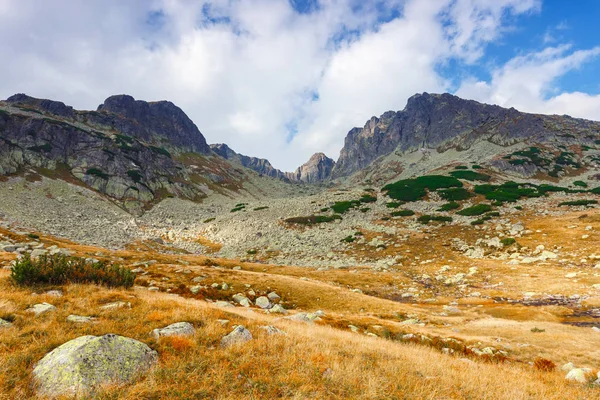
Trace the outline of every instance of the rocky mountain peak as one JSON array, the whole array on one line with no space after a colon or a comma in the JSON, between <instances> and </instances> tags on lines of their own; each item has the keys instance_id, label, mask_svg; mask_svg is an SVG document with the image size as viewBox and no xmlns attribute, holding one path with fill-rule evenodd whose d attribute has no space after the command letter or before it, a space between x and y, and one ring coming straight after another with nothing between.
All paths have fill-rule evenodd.
<instances>
[{"instance_id":1,"label":"rocky mountain peak","mask_svg":"<svg viewBox=\"0 0 600 400\"><path fill-rule=\"evenodd\" d=\"M116 115L120 117L116 122L119 130L146 141L158 140L179 147L203 154L210 154L210 149L204 137L190 118L177 106L171 102L167 101L148 102L135 99L128 95L115 95L108 98L98 107L97 111Z\"/></svg>"},{"instance_id":2,"label":"rocky mountain peak","mask_svg":"<svg viewBox=\"0 0 600 400\"><path fill-rule=\"evenodd\" d=\"M331 176L331 172L336 162L322 153L319 152L312 155L308 161L297 169L293 175L294 180L310 183L314 183L326 180Z\"/></svg>"},{"instance_id":3,"label":"rocky mountain peak","mask_svg":"<svg viewBox=\"0 0 600 400\"><path fill-rule=\"evenodd\" d=\"M260 174L277 178L287 181L288 177L286 173L274 168L268 160L263 158L251 157L242 154L238 154L227 145L227 144L222 143L210 145L211 150L220 156L228 160L237 162L247 168L254 170Z\"/></svg>"},{"instance_id":4,"label":"rocky mountain peak","mask_svg":"<svg viewBox=\"0 0 600 400\"><path fill-rule=\"evenodd\" d=\"M73 108L64 104L63 102L44 99L35 98L22 93L19 93L9 97L5 102L19 104L24 106L28 106L43 110L52 114L67 118L73 118L75 114Z\"/></svg>"}]
</instances>

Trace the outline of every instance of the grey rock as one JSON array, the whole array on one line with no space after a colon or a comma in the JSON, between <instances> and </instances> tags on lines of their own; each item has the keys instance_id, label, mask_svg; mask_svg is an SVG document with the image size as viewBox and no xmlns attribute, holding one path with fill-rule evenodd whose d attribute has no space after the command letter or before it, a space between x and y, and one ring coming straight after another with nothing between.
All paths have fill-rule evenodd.
<instances>
[{"instance_id":1,"label":"grey rock","mask_svg":"<svg viewBox=\"0 0 600 400\"><path fill-rule=\"evenodd\" d=\"M36 364L33 370L33 377L39 395L52 397L63 396L80 396L88 393L103 384L120 383L125 383L149 370L157 362L157 353L141 342L128 338L112 334L101 336L83 336L67 342L50 352Z\"/></svg>"},{"instance_id":2,"label":"grey rock","mask_svg":"<svg viewBox=\"0 0 600 400\"><path fill-rule=\"evenodd\" d=\"M255 302L256 306L257 306L263 309L268 309L272 307L272 305L267 297L263 296L259 296L261 297L256 298Z\"/></svg>"},{"instance_id":3,"label":"grey rock","mask_svg":"<svg viewBox=\"0 0 600 400\"><path fill-rule=\"evenodd\" d=\"M26 311L34 313L36 316L44 313L56 311L56 307L48 303L43 302L45 303L35 304Z\"/></svg>"},{"instance_id":4,"label":"grey rock","mask_svg":"<svg viewBox=\"0 0 600 400\"><path fill-rule=\"evenodd\" d=\"M277 302L282 298L275 292L271 292L267 294L268 299L272 302Z\"/></svg>"},{"instance_id":5,"label":"grey rock","mask_svg":"<svg viewBox=\"0 0 600 400\"><path fill-rule=\"evenodd\" d=\"M268 335L285 335L287 334L283 331L282 331L276 327L269 325L266 326L262 326L259 328L265 330Z\"/></svg>"},{"instance_id":6,"label":"grey rock","mask_svg":"<svg viewBox=\"0 0 600 400\"><path fill-rule=\"evenodd\" d=\"M171 336L192 336L195 334L195 330L192 324L187 322L178 322L168 326L164 328L159 329L155 329L152 331L152 335L157 341L160 337Z\"/></svg>"},{"instance_id":7,"label":"grey rock","mask_svg":"<svg viewBox=\"0 0 600 400\"><path fill-rule=\"evenodd\" d=\"M227 335L222 338L221 343L221 347L225 348L234 345L247 342L253 339L251 332L247 330L244 326L238 325Z\"/></svg>"},{"instance_id":8,"label":"grey rock","mask_svg":"<svg viewBox=\"0 0 600 400\"><path fill-rule=\"evenodd\" d=\"M95 318L87 316L71 315L70 314L67 318L68 323L69 322L76 323L93 323L95 320Z\"/></svg>"},{"instance_id":9,"label":"grey rock","mask_svg":"<svg viewBox=\"0 0 600 400\"><path fill-rule=\"evenodd\" d=\"M102 310L112 310L124 308L131 308L131 303L127 302L117 301L119 302L114 302L98 307Z\"/></svg>"}]
</instances>

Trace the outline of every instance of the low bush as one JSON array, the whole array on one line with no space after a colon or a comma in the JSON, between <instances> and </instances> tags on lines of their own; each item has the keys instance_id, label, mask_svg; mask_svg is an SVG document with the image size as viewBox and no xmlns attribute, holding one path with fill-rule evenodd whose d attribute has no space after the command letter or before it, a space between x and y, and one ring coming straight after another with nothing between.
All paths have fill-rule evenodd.
<instances>
[{"instance_id":1,"label":"low bush","mask_svg":"<svg viewBox=\"0 0 600 400\"><path fill-rule=\"evenodd\" d=\"M401 180L391 184L386 185L381 189L386 192L388 196L395 200L408 201L414 201L422 199L427 194L427 190L433 191L434 190L451 188L456 187L462 187L463 185L457 178L438 175L428 175L416 178Z\"/></svg>"},{"instance_id":2,"label":"low bush","mask_svg":"<svg viewBox=\"0 0 600 400\"><path fill-rule=\"evenodd\" d=\"M377 197L372 195L364 195L358 200L362 203L370 203L375 202L377 201Z\"/></svg>"},{"instance_id":3,"label":"low bush","mask_svg":"<svg viewBox=\"0 0 600 400\"><path fill-rule=\"evenodd\" d=\"M559 206L588 206L598 204L598 200L578 200L574 201L570 201L564 202L559 203Z\"/></svg>"},{"instance_id":4,"label":"low bush","mask_svg":"<svg viewBox=\"0 0 600 400\"><path fill-rule=\"evenodd\" d=\"M389 208L397 208L403 205L405 203L403 202L388 202L387 204L386 202L386 207Z\"/></svg>"},{"instance_id":5,"label":"low bush","mask_svg":"<svg viewBox=\"0 0 600 400\"><path fill-rule=\"evenodd\" d=\"M348 236L341 240L341 242L343 242L350 243L355 241L355 237L354 237L350 235L351 236Z\"/></svg>"},{"instance_id":6,"label":"low bush","mask_svg":"<svg viewBox=\"0 0 600 400\"><path fill-rule=\"evenodd\" d=\"M467 166L459 165L460 166L455 166L455 170L468 170L468 167Z\"/></svg>"},{"instance_id":7,"label":"low bush","mask_svg":"<svg viewBox=\"0 0 600 400\"><path fill-rule=\"evenodd\" d=\"M491 206L487 204L478 204L464 209L457 212L457 214L464 216L476 216L481 215L492 210Z\"/></svg>"},{"instance_id":8,"label":"low bush","mask_svg":"<svg viewBox=\"0 0 600 400\"><path fill-rule=\"evenodd\" d=\"M423 216L418 217L417 221L423 224L427 224L432 221L435 222L452 222L453 218L446 216L426 215L421 215Z\"/></svg>"},{"instance_id":9,"label":"low bush","mask_svg":"<svg viewBox=\"0 0 600 400\"><path fill-rule=\"evenodd\" d=\"M499 241L503 244L503 246L507 247L512 245L512 244L516 243L516 240L513 238L503 238Z\"/></svg>"},{"instance_id":10,"label":"low bush","mask_svg":"<svg viewBox=\"0 0 600 400\"><path fill-rule=\"evenodd\" d=\"M294 217L283 220L287 223L290 223L304 225L313 225L315 224L331 222L335 220L342 220L341 216L337 215L327 216L319 216L311 215L313 216Z\"/></svg>"},{"instance_id":11,"label":"low bush","mask_svg":"<svg viewBox=\"0 0 600 400\"><path fill-rule=\"evenodd\" d=\"M478 172L472 171L456 170L458 171L454 171L450 172L450 175L458 179L462 179L470 181L488 181L492 178L491 177L490 175L483 174Z\"/></svg>"},{"instance_id":12,"label":"low bush","mask_svg":"<svg viewBox=\"0 0 600 400\"><path fill-rule=\"evenodd\" d=\"M587 183L583 181L577 180L579 181L575 181L572 183L576 186L586 188L588 187Z\"/></svg>"},{"instance_id":13,"label":"low bush","mask_svg":"<svg viewBox=\"0 0 600 400\"><path fill-rule=\"evenodd\" d=\"M402 209L404 210L395 211L391 213L391 216L397 217L401 217L412 216L415 214L414 211L407 209Z\"/></svg>"},{"instance_id":14,"label":"low bush","mask_svg":"<svg viewBox=\"0 0 600 400\"><path fill-rule=\"evenodd\" d=\"M444 204L437 210L440 211L449 211L454 210L460 208L460 204L456 202L450 202L445 204Z\"/></svg>"},{"instance_id":15,"label":"low bush","mask_svg":"<svg viewBox=\"0 0 600 400\"><path fill-rule=\"evenodd\" d=\"M441 197L445 200L450 201L456 201L465 200L471 197L472 195L467 189L461 188L449 188L451 189L442 190L438 192Z\"/></svg>"},{"instance_id":16,"label":"low bush","mask_svg":"<svg viewBox=\"0 0 600 400\"><path fill-rule=\"evenodd\" d=\"M270 207L266 206L262 206L254 208L254 211L258 211L267 209Z\"/></svg>"},{"instance_id":17,"label":"low bush","mask_svg":"<svg viewBox=\"0 0 600 400\"><path fill-rule=\"evenodd\" d=\"M208 223L213 221L217 218L213 217L211 218L206 219L202 222L207 223Z\"/></svg>"},{"instance_id":18,"label":"low bush","mask_svg":"<svg viewBox=\"0 0 600 400\"><path fill-rule=\"evenodd\" d=\"M22 258L17 260L12 269L10 277L18 285L27 286L39 284L48 284L57 285L77 283L89 283L100 284L112 287L132 287L136 276L130 269L114 264L109 264L105 262L92 262L83 258L66 256L61 254L53 255L43 255L36 259L32 259L29 254L25 254Z\"/></svg>"},{"instance_id":19,"label":"low bush","mask_svg":"<svg viewBox=\"0 0 600 400\"><path fill-rule=\"evenodd\" d=\"M335 202L333 206L331 208L335 213L339 214L343 214L349 210L350 209L360 206L361 202L357 200L352 200L350 201L345 201Z\"/></svg>"}]
</instances>

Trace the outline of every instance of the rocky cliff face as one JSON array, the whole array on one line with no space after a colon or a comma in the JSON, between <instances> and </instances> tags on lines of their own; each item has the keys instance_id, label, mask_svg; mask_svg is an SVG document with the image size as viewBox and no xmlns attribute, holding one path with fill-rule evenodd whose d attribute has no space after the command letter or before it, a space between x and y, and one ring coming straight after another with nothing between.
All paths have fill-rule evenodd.
<instances>
[{"instance_id":1,"label":"rocky cliff face","mask_svg":"<svg viewBox=\"0 0 600 400\"><path fill-rule=\"evenodd\" d=\"M237 162L245 167L253 170L263 175L281 179L287 182L288 178L285 173L273 167L268 160L260 158L246 156L235 152L225 144L211 144L210 149L220 156L228 160Z\"/></svg>"},{"instance_id":2,"label":"rocky cliff face","mask_svg":"<svg viewBox=\"0 0 600 400\"><path fill-rule=\"evenodd\" d=\"M338 160L332 171L332 178L347 176L369 165L376 159L397 150L403 152L424 148L443 151L453 148L460 150L468 149L477 141L486 141L503 146L527 141L533 143L552 143L593 145L600 133L600 123L563 116L555 116L521 113L513 108L509 109L464 99L448 94L434 94L422 93L410 98L404 110L398 112L388 111L378 118L372 117L363 128L354 128L348 134Z\"/></svg>"},{"instance_id":3,"label":"rocky cliff face","mask_svg":"<svg viewBox=\"0 0 600 400\"><path fill-rule=\"evenodd\" d=\"M317 183L329 179L330 176L335 164L335 162L322 153L315 153L309 160L309 161L301 166L293 173L288 174L288 176L291 180L304 182L307 183Z\"/></svg>"},{"instance_id":4,"label":"rocky cliff face","mask_svg":"<svg viewBox=\"0 0 600 400\"><path fill-rule=\"evenodd\" d=\"M0 104L0 174L25 174L33 172L82 184L106 195L128 210L139 213L146 207L165 197L174 196L195 200L204 197L211 190L229 189L236 190L245 178L244 173L212 154L204 138L196 127L178 107L168 102L148 103L134 100L129 96L112 96L96 111L77 111L59 102L32 98L25 95L15 95Z\"/></svg>"}]
</instances>

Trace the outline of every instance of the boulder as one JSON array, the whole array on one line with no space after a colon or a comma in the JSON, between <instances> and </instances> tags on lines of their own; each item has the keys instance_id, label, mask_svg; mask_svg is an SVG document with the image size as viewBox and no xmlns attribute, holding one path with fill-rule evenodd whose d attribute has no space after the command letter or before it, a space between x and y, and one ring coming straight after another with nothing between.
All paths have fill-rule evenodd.
<instances>
[{"instance_id":1,"label":"boulder","mask_svg":"<svg viewBox=\"0 0 600 400\"><path fill-rule=\"evenodd\" d=\"M33 312L36 316L47 312L51 312L56 310L56 307L48 303L43 302L45 303L36 304L26 310L29 312Z\"/></svg>"},{"instance_id":2,"label":"boulder","mask_svg":"<svg viewBox=\"0 0 600 400\"><path fill-rule=\"evenodd\" d=\"M282 298L275 292L270 292L269 294L268 292L267 298L272 302L277 302Z\"/></svg>"},{"instance_id":3,"label":"boulder","mask_svg":"<svg viewBox=\"0 0 600 400\"><path fill-rule=\"evenodd\" d=\"M587 370L580 368L574 368L568 372L565 378L566 380L586 384L588 381L586 374Z\"/></svg>"},{"instance_id":4,"label":"boulder","mask_svg":"<svg viewBox=\"0 0 600 400\"><path fill-rule=\"evenodd\" d=\"M187 322L178 322L168 326L164 328L158 329L154 329L152 332L153 337L157 340L161 337L170 336L192 336L195 334L195 330L192 324Z\"/></svg>"},{"instance_id":5,"label":"boulder","mask_svg":"<svg viewBox=\"0 0 600 400\"><path fill-rule=\"evenodd\" d=\"M279 304L275 304L272 308L268 310L270 312L268 313L272 313L287 314L288 313L286 309L282 306Z\"/></svg>"},{"instance_id":6,"label":"boulder","mask_svg":"<svg viewBox=\"0 0 600 400\"><path fill-rule=\"evenodd\" d=\"M100 385L114 383L125 383L144 373L154 365L157 360L157 352L152 350L145 344L136 340L112 334L101 336L83 336L67 342L50 352L36 364L33 370L33 378L39 395L52 397L61 396L74 396L86 393L93 390Z\"/></svg>"},{"instance_id":7,"label":"boulder","mask_svg":"<svg viewBox=\"0 0 600 400\"><path fill-rule=\"evenodd\" d=\"M247 330L243 325L239 325L234 327L233 331L232 331L227 335L222 338L221 343L221 347L225 348L234 345L247 342L253 339L251 332Z\"/></svg>"},{"instance_id":8,"label":"boulder","mask_svg":"<svg viewBox=\"0 0 600 400\"><path fill-rule=\"evenodd\" d=\"M256 306L257 306L263 309L268 309L272 307L272 305L269 300L266 296L259 296L255 301Z\"/></svg>"}]
</instances>

